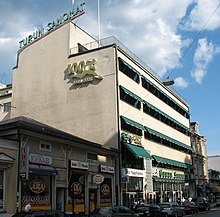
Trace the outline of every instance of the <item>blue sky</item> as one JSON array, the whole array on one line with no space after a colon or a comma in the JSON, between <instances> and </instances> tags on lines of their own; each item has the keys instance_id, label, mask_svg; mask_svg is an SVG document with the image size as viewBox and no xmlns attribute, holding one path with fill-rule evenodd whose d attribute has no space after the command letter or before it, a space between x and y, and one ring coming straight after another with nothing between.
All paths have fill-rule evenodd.
<instances>
[{"instance_id":1,"label":"blue sky","mask_svg":"<svg viewBox=\"0 0 220 217\"><path fill-rule=\"evenodd\" d=\"M220 79L219 71L220 55L220 0L121 0L100 0L100 8L101 38L114 36L119 40L148 65L163 79L169 76L175 80L175 84L172 88L187 101L190 106L191 121L198 121L200 134L205 136L207 140L207 151L208 155L220 155L220 117L217 112L220 111L220 102L218 94L220 93L220 87L219 83ZM98 0L75 0L72 6L72 0L0 0L0 82L5 84L11 82L12 78L12 69L15 65L16 61L16 54L19 48L19 41L21 40L40 27L44 27L50 22L79 4L85 2L85 9L86 13L73 21L78 25L94 37L98 38L99 33L98 28L97 15L97 11Z\"/></svg>"}]
</instances>

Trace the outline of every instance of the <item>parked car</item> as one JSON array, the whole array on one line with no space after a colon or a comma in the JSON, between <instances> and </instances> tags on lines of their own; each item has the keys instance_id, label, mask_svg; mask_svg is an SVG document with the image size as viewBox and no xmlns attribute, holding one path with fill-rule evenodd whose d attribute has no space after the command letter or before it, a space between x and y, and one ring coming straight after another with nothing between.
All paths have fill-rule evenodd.
<instances>
[{"instance_id":1,"label":"parked car","mask_svg":"<svg viewBox=\"0 0 220 217\"><path fill-rule=\"evenodd\" d=\"M134 211L125 206L111 206L109 207L100 207L95 209L91 215L91 217L131 217L138 216Z\"/></svg>"},{"instance_id":2,"label":"parked car","mask_svg":"<svg viewBox=\"0 0 220 217\"><path fill-rule=\"evenodd\" d=\"M43 211L39 211L23 212L19 212L11 216L14 217L69 217L65 212L54 210L47 210Z\"/></svg>"},{"instance_id":3,"label":"parked car","mask_svg":"<svg viewBox=\"0 0 220 217\"><path fill-rule=\"evenodd\" d=\"M185 213L186 214L194 214L199 212L199 206L195 203L191 201L192 202L188 201L185 201L181 206Z\"/></svg>"},{"instance_id":4,"label":"parked car","mask_svg":"<svg viewBox=\"0 0 220 217\"><path fill-rule=\"evenodd\" d=\"M166 217L168 216L166 212L162 212L162 210L159 206L155 204L151 204L151 205L138 206L135 211L138 216L141 217Z\"/></svg>"},{"instance_id":5,"label":"parked car","mask_svg":"<svg viewBox=\"0 0 220 217\"><path fill-rule=\"evenodd\" d=\"M196 203L198 205L199 209L200 210L204 211L205 209L205 211L210 210L210 204L208 200L204 197L196 197L198 198L194 198L192 201Z\"/></svg>"},{"instance_id":6,"label":"parked car","mask_svg":"<svg viewBox=\"0 0 220 217\"><path fill-rule=\"evenodd\" d=\"M168 203L163 203L157 204L161 207L162 211L162 212L166 212L168 216L172 216L176 217L181 216L181 217L185 215L185 212L184 211L177 202L166 202Z\"/></svg>"}]
</instances>

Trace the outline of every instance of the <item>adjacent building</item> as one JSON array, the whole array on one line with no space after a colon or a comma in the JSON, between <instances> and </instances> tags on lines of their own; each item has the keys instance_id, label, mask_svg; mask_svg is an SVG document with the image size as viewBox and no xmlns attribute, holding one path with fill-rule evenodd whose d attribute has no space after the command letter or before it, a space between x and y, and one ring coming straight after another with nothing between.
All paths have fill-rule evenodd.
<instances>
[{"instance_id":1,"label":"adjacent building","mask_svg":"<svg viewBox=\"0 0 220 217\"><path fill-rule=\"evenodd\" d=\"M206 148L207 141L206 138L199 133L199 123L197 122L192 122L190 123L191 135L191 141L193 150L192 155L192 159L194 171L194 174L191 175L192 182L194 185L193 189L194 195L191 195L195 197L198 196L207 196L210 192L208 182L209 181L208 176L208 164Z\"/></svg>"}]
</instances>

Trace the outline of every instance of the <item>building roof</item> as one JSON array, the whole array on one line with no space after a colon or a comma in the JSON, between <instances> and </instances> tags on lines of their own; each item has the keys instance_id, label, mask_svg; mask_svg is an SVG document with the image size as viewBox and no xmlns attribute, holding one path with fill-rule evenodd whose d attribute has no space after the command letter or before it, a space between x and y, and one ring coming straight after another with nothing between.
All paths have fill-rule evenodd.
<instances>
[{"instance_id":1,"label":"building roof","mask_svg":"<svg viewBox=\"0 0 220 217\"><path fill-rule=\"evenodd\" d=\"M50 136L54 138L61 139L68 141L78 143L76 144L91 146L95 148L99 148L103 149L103 145L95 143L73 135L60 130L40 122L30 118L22 116L21 116L3 121L0 122L0 139L15 140L19 141L18 140L19 135L18 135L20 130L24 130L32 132L41 133L45 135ZM111 151L113 151L117 152L117 150L111 149Z\"/></svg>"}]
</instances>

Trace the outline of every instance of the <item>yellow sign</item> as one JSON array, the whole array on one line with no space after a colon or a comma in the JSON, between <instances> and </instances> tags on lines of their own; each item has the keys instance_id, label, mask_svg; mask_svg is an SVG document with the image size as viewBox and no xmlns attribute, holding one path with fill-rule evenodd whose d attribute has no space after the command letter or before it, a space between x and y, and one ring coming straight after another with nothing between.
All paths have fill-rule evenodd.
<instances>
[{"instance_id":1,"label":"yellow sign","mask_svg":"<svg viewBox=\"0 0 220 217\"><path fill-rule=\"evenodd\" d=\"M73 83L75 84L79 84L93 81L95 79L93 78L101 80L102 78L102 76L98 75L96 71L96 66L95 68L96 60L94 59L90 59L85 62L86 61L81 61L78 63L76 62L72 64L68 64L68 70L67 68L68 74L72 79L74 79Z\"/></svg>"}]
</instances>

